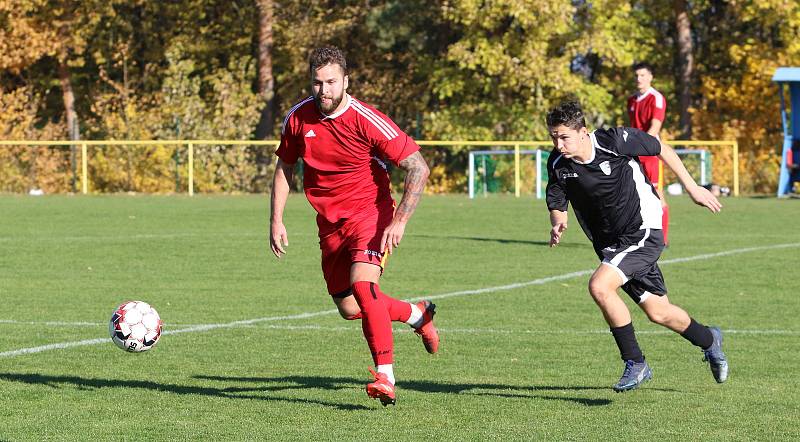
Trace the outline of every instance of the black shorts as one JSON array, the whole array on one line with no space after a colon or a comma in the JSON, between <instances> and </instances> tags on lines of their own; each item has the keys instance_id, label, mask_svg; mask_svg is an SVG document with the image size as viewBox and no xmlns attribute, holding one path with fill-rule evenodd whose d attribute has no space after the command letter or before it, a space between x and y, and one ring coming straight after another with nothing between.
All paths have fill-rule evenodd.
<instances>
[{"instance_id":1,"label":"black shorts","mask_svg":"<svg viewBox=\"0 0 800 442\"><path fill-rule=\"evenodd\" d=\"M633 234L622 237L617 244L596 251L603 264L610 266L615 269L622 278L623 282L622 288L635 303L640 303L652 295L662 296L668 294L662 273L657 263L663 248L663 232L658 229L643 229Z\"/></svg>"}]
</instances>

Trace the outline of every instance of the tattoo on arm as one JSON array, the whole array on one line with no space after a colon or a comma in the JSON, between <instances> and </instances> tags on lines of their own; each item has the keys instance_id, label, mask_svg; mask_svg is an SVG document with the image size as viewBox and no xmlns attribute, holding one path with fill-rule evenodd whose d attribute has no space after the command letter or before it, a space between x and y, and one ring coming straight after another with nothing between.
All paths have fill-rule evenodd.
<instances>
[{"instance_id":1,"label":"tattoo on arm","mask_svg":"<svg viewBox=\"0 0 800 442\"><path fill-rule=\"evenodd\" d=\"M401 201L395 212L395 218L401 221L408 221L415 210L418 203L423 193L426 182L430 172L427 164L422 156L419 152L415 152L400 162L399 166L407 172L405 179L405 187L403 196Z\"/></svg>"}]
</instances>

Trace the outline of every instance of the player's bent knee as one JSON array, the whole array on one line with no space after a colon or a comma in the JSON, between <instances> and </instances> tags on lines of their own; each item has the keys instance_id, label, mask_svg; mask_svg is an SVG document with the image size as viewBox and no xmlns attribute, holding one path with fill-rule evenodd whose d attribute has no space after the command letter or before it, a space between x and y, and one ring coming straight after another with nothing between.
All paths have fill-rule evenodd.
<instances>
[{"instance_id":1,"label":"player's bent knee","mask_svg":"<svg viewBox=\"0 0 800 442\"><path fill-rule=\"evenodd\" d=\"M339 312L342 318L349 321L353 320L357 320L362 318L362 314L359 310L359 312L355 314L350 314L346 312Z\"/></svg>"},{"instance_id":2,"label":"player's bent knee","mask_svg":"<svg viewBox=\"0 0 800 442\"><path fill-rule=\"evenodd\" d=\"M356 320L361 318L362 313L360 309L357 305L347 305L337 306L339 315L346 320Z\"/></svg>"},{"instance_id":3,"label":"player's bent knee","mask_svg":"<svg viewBox=\"0 0 800 442\"><path fill-rule=\"evenodd\" d=\"M612 296L612 293L605 291L601 291L591 292L590 290L590 294L595 302L599 305L604 305L608 303Z\"/></svg>"},{"instance_id":4,"label":"player's bent knee","mask_svg":"<svg viewBox=\"0 0 800 442\"><path fill-rule=\"evenodd\" d=\"M609 289L604 285L597 282L593 280L590 280L588 289L590 294L594 300L601 303L605 301L615 292Z\"/></svg>"},{"instance_id":5,"label":"player's bent knee","mask_svg":"<svg viewBox=\"0 0 800 442\"><path fill-rule=\"evenodd\" d=\"M332 298L340 316L344 319L349 320L361 319L361 309L356 300L352 295L351 289L349 287L348 289L336 294L332 295Z\"/></svg>"},{"instance_id":6,"label":"player's bent knee","mask_svg":"<svg viewBox=\"0 0 800 442\"><path fill-rule=\"evenodd\" d=\"M665 312L660 311L656 312L646 312L647 315L650 321L657 324L663 325L669 322L669 315L665 314Z\"/></svg>"}]
</instances>

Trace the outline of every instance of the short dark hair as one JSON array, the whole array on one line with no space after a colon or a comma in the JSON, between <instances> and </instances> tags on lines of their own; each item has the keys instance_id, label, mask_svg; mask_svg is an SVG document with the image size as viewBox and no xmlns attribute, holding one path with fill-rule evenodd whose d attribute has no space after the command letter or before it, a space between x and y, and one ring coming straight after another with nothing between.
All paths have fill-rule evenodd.
<instances>
[{"instance_id":1,"label":"short dark hair","mask_svg":"<svg viewBox=\"0 0 800 442\"><path fill-rule=\"evenodd\" d=\"M583 111L579 102L574 100L570 100L559 103L559 105L553 108L547 113L546 120L548 128L554 128L560 125L563 125L571 129L577 130L586 127L585 119Z\"/></svg>"},{"instance_id":2,"label":"short dark hair","mask_svg":"<svg viewBox=\"0 0 800 442\"><path fill-rule=\"evenodd\" d=\"M645 69L652 75L654 71L653 70L652 65L647 62L639 62L634 64L632 68L634 72L641 69Z\"/></svg>"},{"instance_id":3,"label":"short dark hair","mask_svg":"<svg viewBox=\"0 0 800 442\"><path fill-rule=\"evenodd\" d=\"M309 56L309 72L313 74L317 70L329 64L338 64L342 69L345 75L347 75L347 63L344 53L338 48L334 46L327 46L314 49Z\"/></svg>"}]
</instances>

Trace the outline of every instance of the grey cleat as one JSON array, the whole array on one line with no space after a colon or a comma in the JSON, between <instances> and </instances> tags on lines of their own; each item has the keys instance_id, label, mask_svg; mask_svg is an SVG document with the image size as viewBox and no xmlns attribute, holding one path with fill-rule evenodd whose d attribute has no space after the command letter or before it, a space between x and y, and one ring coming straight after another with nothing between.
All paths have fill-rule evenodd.
<instances>
[{"instance_id":1,"label":"grey cleat","mask_svg":"<svg viewBox=\"0 0 800 442\"><path fill-rule=\"evenodd\" d=\"M728 363L725 355L722 350L723 337L721 330L717 327L708 327L713 336L713 344L707 349L703 350L704 356L703 360L709 362L711 371L717 383L722 383L726 381L728 376Z\"/></svg>"},{"instance_id":2,"label":"grey cleat","mask_svg":"<svg viewBox=\"0 0 800 442\"><path fill-rule=\"evenodd\" d=\"M616 392L622 392L638 388L643 383L652 378L652 371L646 361L639 363L632 360L625 360L625 368L621 378L612 388Z\"/></svg>"}]
</instances>

